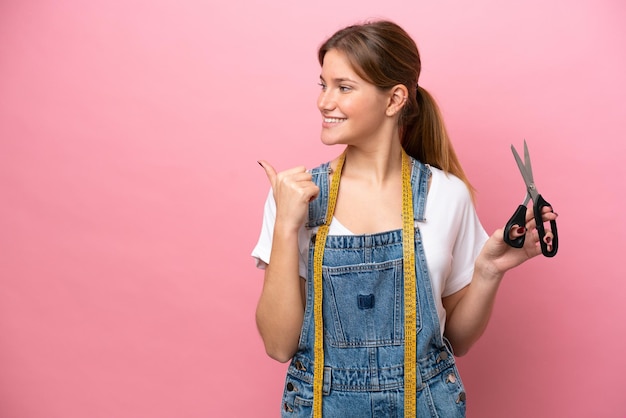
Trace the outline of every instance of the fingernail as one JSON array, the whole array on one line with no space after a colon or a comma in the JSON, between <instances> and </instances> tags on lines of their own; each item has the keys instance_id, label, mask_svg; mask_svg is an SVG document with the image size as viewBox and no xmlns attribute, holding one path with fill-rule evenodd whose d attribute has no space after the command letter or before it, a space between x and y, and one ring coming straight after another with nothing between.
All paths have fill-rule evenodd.
<instances>
[{"instance_id":1,"label":"fingernail","mask_svg":"<svg viewBox=\"0 0 626 418\"><path fill-rule=\"evenodd\" d=\"M552 241L552 237L548 236L544 238L546 239L545 240L546 244L550 245Z\"/></svg>"},{"instance_id":2,"label":"fingernail","mask_svg":"<svg viewBox=\"0 0 626 418\"><path fill-rule=\"evenodd\" d=\"M516 232L519 234L523 234L525 233L525 229L524 227L521 227L517 228Z\"/></svg>"}]
</instances>

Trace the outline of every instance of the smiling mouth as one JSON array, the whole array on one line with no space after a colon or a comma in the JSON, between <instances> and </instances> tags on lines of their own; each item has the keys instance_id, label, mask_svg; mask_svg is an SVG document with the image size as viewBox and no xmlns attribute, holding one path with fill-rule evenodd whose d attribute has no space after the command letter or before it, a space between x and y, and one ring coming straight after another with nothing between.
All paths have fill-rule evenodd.
<instances>
[{"instance_id":1,"label":"smiling mouth","mask_svg":"<svg viewBox=\"0 0 626 418\"><path fill-rule=\"evenodd\" d=\"M339 123L344 121L347 119L337 118L324 118L324 122L327 123Z\"/></svg>"}]
</instances>

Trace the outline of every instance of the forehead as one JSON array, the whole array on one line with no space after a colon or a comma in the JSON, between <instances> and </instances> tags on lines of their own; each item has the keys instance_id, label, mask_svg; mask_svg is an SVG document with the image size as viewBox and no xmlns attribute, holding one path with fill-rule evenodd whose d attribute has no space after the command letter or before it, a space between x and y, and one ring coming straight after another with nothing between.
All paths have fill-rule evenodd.
<instances>
[{"instance_id":1,"label":"forehead","mask_svg":"<svg viewBox=\"0 0 626 418\"><path fill-rule=\"evenodd\" d=\"M352 79L356 81L364 81L355 70L347 56L344 52L336 49L331 49L325 54L323 62L321 77L325 79L346 78Z\"/></svg>"}]
</instances>

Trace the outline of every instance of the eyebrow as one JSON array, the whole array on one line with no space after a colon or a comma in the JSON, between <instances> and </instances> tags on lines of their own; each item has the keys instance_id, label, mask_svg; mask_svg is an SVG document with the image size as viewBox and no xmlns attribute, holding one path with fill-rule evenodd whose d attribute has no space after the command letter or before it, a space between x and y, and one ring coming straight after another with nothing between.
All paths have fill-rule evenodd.
<instances>
[{"instance_id":1,"label":"eyebrow","mask_svg":"<svg viewBox=\"0 0 626 418\"><path fill-rule=\"evenodd\" d=\"M336 83L348 82L357 83L357 81L350 78L345 78L341 77L339 78L335 78L331 80ZM322 75L320 75L320 80L325 81Z\"/></svg>"}]
</instances>

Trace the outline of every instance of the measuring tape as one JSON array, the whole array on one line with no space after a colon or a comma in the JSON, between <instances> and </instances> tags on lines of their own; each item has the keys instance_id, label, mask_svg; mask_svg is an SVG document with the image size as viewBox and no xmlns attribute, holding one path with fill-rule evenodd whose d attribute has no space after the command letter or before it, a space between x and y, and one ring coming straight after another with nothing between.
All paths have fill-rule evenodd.
<instances>
[{"instance_id":1,"label":"measuring tape","mask_svg":"<svg viewBox=\"0 0 626 418\"><path fill-rule=\"evenodd\" d=\"M404 375L405 397L405 417L415 418L416 414L416 287L415 280L414 224L410 161L406 152L402 151L402 217L404 282L405 344ZM322 418L322 395L324 368L322 301L323 294L322 287L322 270L324 251L330 226L336 205L341 174L345 160L345 150L339 158L330 187L328 205L325 223L318 230L315 244L313 260L314 282L314 347L313 418Z\"/></svg>"},{"instance_id":2,"label":"measuring tape","mask_svg":"<svg viewBox=\"0 0 626 418\"><path fill-rule=\"evenodd\" d=\"M411 169L408 155L403 150L402 161L402 181L403 255L404 279L404 331L405 336L404 357L404 366L405 418L416 416L416 289L414 236L415 230L411 181Z\"/></svg>"}]
</instances>

